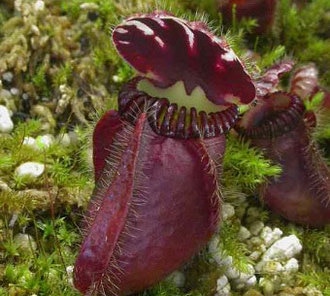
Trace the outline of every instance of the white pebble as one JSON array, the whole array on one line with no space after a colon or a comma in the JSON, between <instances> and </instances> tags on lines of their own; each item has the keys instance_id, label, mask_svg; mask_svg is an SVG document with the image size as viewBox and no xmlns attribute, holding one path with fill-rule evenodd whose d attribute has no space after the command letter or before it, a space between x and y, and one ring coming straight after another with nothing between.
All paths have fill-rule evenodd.
<instances>
[{"instance_id":1,"label":"white pebble","mask_svg":"<svg viewBox=\"0 0 330 296\"><path fill-rule=\"evenodd\" d=\"M88 2L80 4L80 8L83 10L98 10L99 6L95 3L89 3Z\"/></svg>"},{"instance_id":2,"label":"white pebble","mask_svg":"<svg viewBox=\"0 0 330 296\"><path fill-rule=\"evenodd\" d=\"M31 235L26 234L22 233L19 233L15 235L13 239L15 244L16 244L19 249L24 252L32 252L36 250L37 249L37 245L35 241Z\"/></svg>"},{"instance_id":3,"label":"white pebble","mask_svg":"<svg viewBox=\"0 0 330 296\"><path fill-rule=\"evenodd\" d=\"M248 279L245 283L245 287L247 288L255 286L257 282L257 279L255 275L254 275Z\"/></svg>"},{"instance_id":4,"label":"white pebble","mask_svg":"<svg viewBox=\"0 0 330 296\"><path fill-rule=\"evenodd\" d=\"M12 96L11 92L6 89L0 89L0 97L2 101L6 101L10 100ZM1 79L0 81L0 87L1 85Z\"/></svg>"},{"instance_id":5,"label":"white pebble","mask_svg":"<svg viewBox=\"0 0 330 296\"><path fill-rule=\"evenodd\" d=\"M40 0L37 0L34 5L34 9L37 11L41 11L44 10L45 6L45 5L44 1Z\"/></svg>"},{"instance_id":6,"label":"white pebble","mask_svg":"<svg viewBox=\"0 0 330 296\"><path fill-rule=\"evenodd\" d=\"M173 273L168 276L168 280L172 282L176 287L180 288L184 287L185 283L185 276L182 272L178 271L174 271Z\"/></svg>"},{"instance_id":7,"label":"white pebble","mask_svg":"<svg viewBox=\"0 0 330 296\"><path fill-rule=\"evenodd\" d=\"M0 179L0 191L11 191L11 189L8 185L8 184L3 181Z\"/></svg>"},{"instance_id":8,"label":"white pebble","mask_svg":"<svg viewBox=\"0 0 330 296\"><path fill-rule=\"evenodd\" d=\"M229 280L230 278L230 280L239 278L240 274L240 273L235 267L231 266L225 271L225 275L226 275Z\"/></svg>"},{"instance_id":9,"label":"white pebble","mask_svg":"<svg viewBox=\"0 0 330 296\"><path fill-rule=\"evenodd\" d=\"M282 238L277 241L264 253L263 258L264 261L275 259L276 260L284 260L289 259L293 257L298 254L302 250L302 246L298 238L294 235L290 235Z\"/></svg>"},{"instance_id":10,"label":"white pebble","mask_svg":"<svg viewBox=\"0 0 330 296\"><path fill-rule=\"evenodd\" d=\"M38 136L36 139L36 145L37 145L39 149L46 149L50 147L54 142L54 136L50 134L45 134L47 135Z\"/></svg>"},{"instance_id":11,"label":"white pebble","mask_svg":"<svg viewBox=\"0 0 330 296\"><path fill-rule=\"evenodd\" d=\"M260 209L256 207L250 207L247 211L247 216L255 218L259 217L260 213Z\"/></svg>"},{"instance_id":12,"label":"white pebble","mask_svg":"<svg viewBox=\"0 0 330 296\"><path fill-rule=\"evenodd\" d=\"M257 236L264 227L264 223L263 222L258 220L254 222L250 225L249 230L254 236Z\"/></svg>"},{"instance_id":13,"label":"white pebble","mask_svg":"<svg viewBox=\"0 0 330 296\"><path fill-rule=\"evenodd\" d=\"M237 290L245 289L247 286L252 284L256 282L256 278L254 279L253 279L255 272L255 271L254 267L250 264L248 264L247 267L247 271L243 273L243 272L240 273L238 278L236 278L233 282L234 288Z\"/></svg>"},{"instance_id":14,"label":"white pebble","mask_svg":"<svg viewBox=\"0 0 330 296\"><path fill-rule=\"evenodd\" d=\"M258 247L263 244L263 240L259 237L251 237L253 238L249 239L248 244L254 247L254 248L257 247Z\"/></svg>"},{"instance_id":15,"label":"white pebble","mask_svg":"<svg viewBox=\"0 0 330 296\"><path fill-rule=\"evenodd\" d=\"M260 261L255 267L258 272L269 275L270 274L277 274L282 272L283 271L283 267L280 262L274 261Z\"/></svg>"},{"instance_id":16,"label":"white pebble","mask_svg":"<svg viewBox=\"0 0 330 296\"><path fill-rule=\"evenodd\" d=\"M219 289L219 290L225 287L228 283L228 278L224 275L222 276L221 277L217 279L217 289Z\"/></svg>"},{"instance_id":17,"label":"white pebble","mask_svg":"<svg viewBox=\"0 0 330 296\"><path fill-rule=\"evenodd\" d=\"M9 83L11 83L14 77L14 74L13 73L8 71L8 72L3 73L2 76L3 80Z\"/></svg>"},{"instance_id":18,"label":"white pebble","mask_svg":"<svg viewBox=\"0 0 330 296\"><path fill-rule=\"evenodd\" d=\"M239 231L237 235L238 240L243 241L244 241L251 237L251 233L250 232L246 227L242 226L241 226Z\"/></svg>"},{"instance_id":19,"label":"white pebble","mask_svg":"<svg viewBox=\"0 0 330 296\"><path fill-rule=\"evenodd\" d=\"M72 287L73 285L73 276L74 266L67 266L66 269L66 273L68 277L68 282Z\"/></svg>"},{"instance_id":20,"label":"white pebble","mask_svg":"<svg viewBox=\"0 0 330 296\"><path fill-rule=\"evenodd\" d=\"M70 131L69 133L68 131L69 138L70 136L70 144L77 144L79 142L79 138L78 134L74 131Z\"/></svg>"},{"instance_id":21,"label":"white pebble","mask_svg":"<svg viewBox=\"0 0 330 296\"><path fill-rule=\"evenodd\" d=\"M71 142L71 139L69 134L68 133L64 133L64 134L59 135L58 139L61 144L65 147L66 147L70 146Z\"/></svg>"},{"instance_id":22,"label":"white pebble","mask_svg":"<svg viewBox=\"0 0 330 296\"><path fill-rule=\"evenodd\" d=\"M304 293L304 295L309 296L324 296L324 295L321 291L314 287L313 287L308 286L303 289L302 293Z\"/></svg>"},{"instance_id":23,"label":"white pebble","mask_svg":"<svg viewBox=\"0 0 330 296\"><path fill-rule=\"evenodd\" d=\"M216 292L215 296L230 296L231 294L231 287L229 283L227 278L225 276L223 276L217 280L217 294ZM226 280L227 279L227 282L224 286L224 284Z\"/></svg>"},{"instance_id":24,"label":"white pebble","mask_svg":"<svg viewBox=\"0 0 330 296\"><path fill-rule=\"evenodd\" d=\"M225 268L229 268L231 267L233 263L233 259L232 256L226 256L220 251L217 252L217 257L214 257L215 261L217 262L219 266Z\"/></svg>"},{"instance_id":25,"label":"white pebble","mask_svg":"<svg viewBox=\"0 0 330 296\"><path fill-rule=\"evenodd\" d=\"M274 295L275 289L274 284L268 279L262 277L259 281L259 285L262 289L265 296L269 296Z\"/></svg>"},{"instance_id":26,"label":"white pebble","mask_svg":"<svg viewBox=\"0 0 330 296\"><path fill-rule=\"evenodd\" d=\"M28 176L36 178L42 175L45 169L45 165L40 163L34 162L27 162L20 165L20 166L16 168L15 172L17 176L22 176L20 177Z\"/></svg>"},{"instance_id":27,"label":"white pebble","mask_svg":"<svg viewBox=\"0 0 330 296\"><path fill-rule=\"evenodd\" d=\"M224 221L234 216L235 214L235 210L233 206L231 204L227 203L223 203L222 208L222 217Z\"/></svg>"},{"instance_id":28,"label":"white pebble","mask_svg":"<svg viewBox=\"0 0 330 296\"><path fill-rule=\"evenodd\" d=\"M249 256L250 259L254 261L257 261L260 257L262 254L262 252L260 251L253 251Z\"/></svg>"},{"instance_id":29,"label":"white pebble","mask_svg":"<svg viewBox=\"0 0 330 296\"><path fill-rule=\"evenodd\" d=\"M36 143L36 142L35 138L27 136L28 137L24 137L23 141L23 145L25 145L31 147L35 149L37 148Z\"/></svg>"},{"instance_id":30,"label":"white pebble","mask_svg":"<svg viewBox=\"0 0 330 296\"><path fill-rule=\"evenodd\" d=\"M15 96L18 96L20 93L19 89L15 87L14 87L10 89L11 94Z\"/></svg>"},{"instance_id":31,"label":"white pebble","mask_svg":"<svg viewBox=\"0 0 330 296\"><path fill-rule=\"evenodd\" d=\"M218 252L219 250L219 241L220 241L218 236L214 235L216 236L213 236L208 244L208 249L209 253L213 254L214 253Z\"/></svg>"},{"instance_id":32,"label":"white pebble","mask_svg":"<svg viewBox=\"0 0 330 296\"><path fill-rule=\"evenodd\" d=\"M299 264L297 259L293 258L291 258L284 266L284 271L289 273L293 273L297 272L299 268Z\"/></svg>"},{"instance_id":33,"label":"white pebble","mask_svg":"<svg viewBox=\"0 0 330 296\"><path fill-rule=\"evenodd\" d=\"M112 78L113 82L120 82L121 80L119 76L117 75L113 75Z\"/></svg>"},{"instance_id":34,"label":"white pebble","mask_svg":"<svg viewBox=\"0 0 330 296\"><path fill-rule=\"evenodd\" d=\"M7 133L11 132L13 129L14 125L11 119L9 110L5 106L1 105L0 106L0 132Z\"/></svg>"},{"instance_id":35,"label":"white pebble","mask_svg":"<svg viewBox=\"0 0 330 296\"><path fill-rule=\"evenodd\" d=\"M265 244L267 247L274 243L276 241L281 237L283 233L279 228L274 228L273 231L270 227L266 226L266 228L265 226L261 232L260 237L264 240Z\"/></svg>"}]
</instances>

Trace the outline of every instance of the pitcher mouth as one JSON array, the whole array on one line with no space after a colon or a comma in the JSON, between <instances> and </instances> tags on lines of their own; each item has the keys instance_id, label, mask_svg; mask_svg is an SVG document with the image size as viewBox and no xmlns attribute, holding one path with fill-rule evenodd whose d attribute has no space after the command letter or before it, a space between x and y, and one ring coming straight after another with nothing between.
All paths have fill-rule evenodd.
<instances>
[{"instance_id":1,"label":"pitcher mouth","mask_svg":"<svg viewBox=\"0 0 330 296\"><path fill-rule=\"evenodd\" d=\"M131 123L135 123L137 111L146 110L148 114L148 120L151 127L155 133L163 136L181 139L196 138L209 138L221 135L227 133L235 124L238 118L238 107L233 104L223 110L219 110L224 107L221 106L213 112L209 110L198 110L194 107L188 107L171 102L169 98L163 98L152 96L143 91L138 88L139 83L145 78L141 77L136 77L126 83L119 94L118 101L120 115Z\"/></svg>"},{"instance_id":2,"label":"pitcher mouth","mask_svg":"<svg viewBox=\"0 0 330 296\"><path fill-rule=\"evenodd\" d=\"M277 92L268 95L264 98L246 114L244 116L235 127L235 130L242 136L251 139L268 139L280 136L294 129L300 121L304 120L305 107L302 101L297 96L284 92Z\"/></svg>"}]
</instances>

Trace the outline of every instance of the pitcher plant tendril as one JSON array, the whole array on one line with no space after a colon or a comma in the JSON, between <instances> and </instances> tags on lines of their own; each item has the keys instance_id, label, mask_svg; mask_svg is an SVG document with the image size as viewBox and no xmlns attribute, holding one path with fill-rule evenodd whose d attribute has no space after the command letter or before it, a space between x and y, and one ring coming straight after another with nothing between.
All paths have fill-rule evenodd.
<instances>
[{"instance_id":1,"label":"pitcher plant tendril","mask_svg":"<svg viewBox=\"0 0 330 296\"><path fill-rule=\"evenodd\" d=\"M124 86L118 96L119 111L110 110L97 123L93 137L95 177L96 186L86 216L85 236L74 268L74 285L83 295L128 295L144 289L158 282L189 259L206 244L216 229L220 219L221 201L219 182L222 171L221 165L225 147L225 134L235 124L237 117L237 104L247 104L255 98L255 86L243 65L224 39L213 35L203 22L190 22L166 13L157 11L151 14L139 15L127 19L113 30L113 41L119 53L139 74Z\"/></svg>"}]
</instances>

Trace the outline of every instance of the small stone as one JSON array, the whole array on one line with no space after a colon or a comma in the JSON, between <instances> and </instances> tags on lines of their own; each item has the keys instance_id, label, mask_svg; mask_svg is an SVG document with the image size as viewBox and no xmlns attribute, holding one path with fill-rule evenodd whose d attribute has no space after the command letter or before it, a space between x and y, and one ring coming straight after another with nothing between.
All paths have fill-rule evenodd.
<instances>
[{"instance_id":1,"label":"small stone","mask_svg":"<svg viewBox=\"0 0 330 296\"><path fill-rule=\"evenodd\" d=\"M221 277L217 279L217 289L221 289L227 285L228 283L228 278L225 275L221 276Z\"/></svg>"},{"instance_id":2,"label":"small stone","mask_svg":"<svg viewBox=\"0 0 330 296\"><path fill-rule=\"evenodd\" d=\"M182 272L178 271L174 271L173 273L169 275L167 279L173 283L176 287L180 288L184 287L185 283L185 276Z\"/></svg>"},{"instance_id":3,"label":"small stone","mask_svg":"<svg viewBox=\"0 0 330 296\"><path fill-rule=\"evenodd\" d=\"M46 149L50 147L54 142L54 136L50 134L45 134L47 135L38 136L36 139L36 144L38 148L42 150L42 149Z\"/></svg>"},{"instance_id":4,"label":"small stone","mask_svg":"<svg viewBox=\"0 0 330 296\"><path fill-rule=\"evenodd\" d=\"M42 175L45 169L45 165L40 163L34 162L27 162L20 165L20 166L16 168L15 173L19 176L23 177L25 176L29 176L34 178L38 177Z\"/></svg>"},{"instance_id":5,"label":"small stone","mask_svg":"<svg viewBox=\"0 0 330 296\"><path fill-rule=\"evenodd\" d=\"M67 133L65 133L58 136L59 143L63 145L65 147L69 147L71 143L71 139L69 134Z\"/></svg>"},{"instance_id":6,"label":"small stone","mask_svg":"<svg viewBox=\"0 0 330 296\"><path fill-rule=\"evenodd\" d=\"M25 100L29 100L29 95L27 93L23 93L22 95L22 99Z\"/></svg>"},{"instance_id":7,"label":"small stone","mask_svg":"<svg viewBox=\"0 0 330 296\"><path fill-rule=\"evenodd\" d=\"M231 256L225 256L222 251L221 252L220 250L213 254L213 258L219 266L224 268L228 268L233 265L232 264L233 261Z\"/></svg>"},{"instance_id":8,"label":"small stone","mask_svg":"<svg viewBox=\"0 0 330 296\"><path fill-rule=\"evenodd\" d=\"M31 235L20 233L16 234L13 239L14 242L17 246L19 250L25 253L28 253L36 251L37 247L37 245L35 241Z\"/></svg>"},{"instance_id":9,"label":"small stone","mask_svg":"<svg viewBox=\"0 0 330 296\"><path fill-rule=\"evenodd\" d=\"M323 296L323 293L321 291L314 287L305 287L303 290L304 295L309 296Z\"/></svg>"},{"instance_id":10,"label":"small stone","mask_svg":"<svg viewBox=\"0 0 330 296\"><path fill-rule=\"evenodd\" d=\"M279 228L274 228L273 231L270 227L266 226L267 227L264 227L260 234L260 237L264 240L265 244L267 247L274 243L276 241L281 237L283 233Z\"/></svg>"},{"instance_id":11,"label":"small stone","mask_svg":"<svg viewBox=\"0 0 330 296\"><path fill-rule=\"evenodd\" d=\"M247 267L247 271L243 273L243 272L240 273L238 278L236 278L233 282L233 283L235 290L240 290L244 289L249 285L256 283L256 278L252 278L254 277L255 270L254 267L250 264L248 264Z\"/></svg>"},{"instance_id":12,"label":"small stone","mask_svg":"<svg viewBox=\"0 0 330 296\"><path fill-rule=\"evenodd\" d=\"M253 251L249 256L249 257L251 260L256 261L261 257L262 253L261 251Z\"/></svg>"},{"instance_id":13,"label":"small stone","mask_svg":"<svg viewBox=\"0 0 330 296\"><path fill-rule=\"evenodd\" d=\"M68 279L67 280L70 285L73 286L73 276L74 266L70 266L72 265L66 267L66 273L68 277Z\"/></svg>"},{"instance_id":14,"label":"small stone","mask_svg":"<svg viewBox=\"0 0 330 296\"><path fill-rule=\"evenodd\" d=\"M9 185L0 179L0 192L3 191L11 191L11 188L8 186Z\"/></svg>"},{"instance_id":15,"label":"small stone","mask_svg":"<svg viewBox=\"0 0 330 296\"><path fill-rule=\"evenodd\" d=\"M297 272L299 268L299 264L297 259L293 258L291 258L284 266L284 271L289 273L293 273Z\"/></svg>"},{"instance_id":16,"label":"small stone","mask_svg":"<svg viewBox=\"0 0 330 296\"><path fill-rule=\"evenodd\" d=\"M250 232L246 227L242 226L241 226L239 231L237 235L238 240L243 241L244 241L251 237L251 233Z\"/></svg>"},{"instance_id":17,"label":"small stone","mask_svg":"<svg viewBox=\"0 0 330 296\"><path fill-rule=\"evenodd\" d=\"M250 289L242 296L263 296L260 292L254 289Z\"/></svg>"},{"instance_id":18,"label":"small stone","mask_svg":"<svg viewBox=\"0 0 330 296\"><path fill-rule=\"evenodd\" d=\"M73 145L78 143L79 142L79 138L78 134L74 131L70 131L69 133L68 131L69 138L70 136L70 143L73 144Z\"/></svg>"},{"instance_id":19,"label":"small stone","mask_svg":"<svg viewBox=\"0 0 330 296\"><path fill-rule=\"evenodd\" d=\"M224 221L234 216L235 214L235 210L233 206L231 204L227 203L223 203L222 208L222 215L223 221Z\"/></svg>"},{"instance_id":20,"label":"small stone","mask_svg":"<svg viewBox=\"0 0 330 296\"><path fill-rule=\"evenodd\" d=\"M113 74L112 79L115 83L121 82L121 80L119 76L118 75L114 75Z\"/></svg>"},{"instance_id":21,"label":"small stone","mask_svg":"<svg viewBox=\"0 0 330 296\"><path fill-rule=\"evenodd\" d=\"M250 225L249 230L250 231L252 235L257 236L261 231L264 227L264 223L262 221L256 220L258 221L255 221Z\"/></svg>"},{"instance_id":22,"label":"small stone","mask_svg":"<svg viewBox=\"0 0 330 296\"><path fill-rule=\"evenodd\" d=\"M218 236L214 235L216 236L213 236L208 244L208 250L210 254L211 252L211 254L215 253L219 251L219 241L220 241Z\"/></svg>"},{"instance_id":23,"label":"small stone","mask_svg":"<svg viewBox=\"0 0 330 296\"><path fill-rule=\"evenodd\" d=\"M259 282L259 286L262 288L264 296L270 296L274 295L275 290L274 285L269 279L261 278L260 278Z\"/></svg>"},{"instance_id":24,"label":"small stone","mask_svg":"<svg viewBox=\"0 0 330 296\"><path fill-rule=\"evenodd\" d=\"M45 5L44 1L40 0L37 0L34 5L34 9L37 11L43 11L45 9Z\"/></svg>"},{"instance_id":25,"label":"small stone","mask_svg":"<svg viewBox=\"0 0 330 296\"><path fill-rule=\"evenodd\" d=\"M13 228L18 218L18 214L17 213L13 213L13 214L10 220L8 226L10 227L8 228Z\"/></svg>"},{"instance_id":26,"label":"small stone","mask_svg":"<svg viewBox=\"0 0 330 296\"><path fill-rule=\"evenodd\" d=\"M253 238L249 239L248 244L253 246L256 247L257 247L263 244L263 240L259 237L255 236L257 237L251 237Z\"/></svg>"},{"instance_id":27,"label":"small stone","mask_svg":"<svg viewBox=\"0 0 330 296\"><path fill-rule=\"evenodd\" d=\"M227 278L231 280L239 278L240 274L240 273L235 267L231 266L225 271L225 276L226 274Z\"/></svg>"},{"instance_id":28,"label":"small stone","mask_svg":"<svg viewBox=\"0 0 330 296\"><path fill-rule=\"evenodd\" d=\"M291 258L298 254L302 250L302 246L298 238L294 235L290 235L282 238L277 241L264 253L263 258L264 261L273 260L271 259L280 260L286 260Z\"/></svg>"},{"instance_id":29,"label":"small stone","mask_svg":"<svg viewBox=\"0 0 330 296\"><path fill-rule=\"evenodd\" d=\"M89 3L88 2L80 4L80 8L83 10L98 10L99 8L99 6L95 3Z\"/></svg>"},{"instance_id":30,"label":"small stone","mask_svg":"<svg viewBox=\"0 0 330 296\"><path fill-rule=\"evenodd\" d=\"M247 216L255 218L258 218L260 214L260 209L256 207L250 207L247 211Z\"/></svg>"},{"instance_id":31,"label":"small stone","mask_svg":"<svg viewBox=\"0 0 330 296\"><path fill-rule=\"evenodd\" d=\"M1 89L0 92L0 97L1 101L6 101L10 100L10 99L12 96L11 92L6 89Z\"/></svg>"},{"instance_id":32,"label":"small stone","mask_svg":"<svg viewBox=\"0 0 330 296\"><path fill-rule=\"evenodd\" d=\"M277 274L282 272L283 271L283 267L280 262L274 261L260 261L255 267L258 272L265 274Z\"/></svg>"},{"instance_id":33,"label":"small stone","mask_svg":"<svg viewBox=\"0 0 330 296\"><path fill-rule=\"evenodd\" d=\"M40 36L40 32L39 28L35 25L31 25L31 31L34 35L39 36Z\"/></svg>"},{"instance_id":34,"label":"small stone","mask_svg":"<svg viewBox=\"0 0 330 296\"><path fill-rule=\"evenodd\" d=\"M26 137L24 137L23 141L23 145L25 145L35 149L37 149L37 147L35 138L28 136Z\"/></svg>"},{"instance_id":35,"label":"small stone","mask_svg":"<svg viewBox=\"0 0 330 296\"><path fill-rule=\"evenodd\" d=\"M245 215L247 207L248 207L248 203L247 202L243 202L245 203L239 204L239 206L235 207L235 216L239 218L241 221ZM235 203L237 202L235 199Z\"/></svg>"},{"instance_id":36,"label":"small stone","mask_svg":"<svg viewBox=\"0 0 330 296\"><path fill-rule=\"evenodd\" d=\"M10 89L11 94L15 96L18 96L20 93L19 89L14 87Z\"/></svg>"},{"instance_id":37,"label":"small stone","mask_svg":"<svg viewBox=\"0 0 330 296\"><path fill-rule=\"evenodd\" d=\"M1 105L0 106L0 132L5 133L10 133L13 129L14 125L11 119L9 110L5 106Z\"/></svg>"},{"instance_id":38,"label":"small stone","mask_svg":"<svg viewBox=\"0 0 330 296\"><path fill-rule=\"evenodd\" d=\"M226 276L221 276L217 281L217 294L216 292L215 296L229 296L231 295L230 290L231 292L231 287Z\"/></svg>"},{"instance_id":39,"label":"small stone","mask_svg":"<svg viewBox=\"0 0 330 296\"><path fill-rule=\"evenodd\" d=\"M10 83L13 81L14 75L13 73L8 71L9 72L6 72L2 74L2 78L5 82Z\"/></svg>"},{"instance_id":40,"label":"small stone","mask_svg":"<svg viewBox=\"0 0 330 296\"><path fill-rule=\"evenodd\" d=\"M253 276L248 279L245 283L245 286L246 288L255 286L257 282L257 280L256 276L253 275Z\"/></svg>"}]
</instances>

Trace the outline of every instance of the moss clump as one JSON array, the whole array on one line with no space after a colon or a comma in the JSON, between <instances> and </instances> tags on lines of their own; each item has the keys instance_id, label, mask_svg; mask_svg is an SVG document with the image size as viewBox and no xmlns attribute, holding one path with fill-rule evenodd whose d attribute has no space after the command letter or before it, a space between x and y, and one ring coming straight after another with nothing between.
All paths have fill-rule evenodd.
<instances>
[{"instance_id":1,"label":"moss clump","mask_svg":"<svg viewBox=\"0 0 330 296\"><path fill-rule=\"evenodd\" d=\"M315 62L320 70L322 83L329 85L330 83L330 78L328 70L330 66L330 39L324 37L329 35L330 20L328 15L330 11L330 2L326 0L320 0L310 1L299 9L296 5L292 5L292 1L288 0L280 0L278 6L276 27L274 29L274 36L276 39L276 43L285 46L287 52L293 54L298 61L303 63L310 62Z\"/></svg>"},{"instance_id":2,"label":"moss clump","mask_svg":"<svg viewBox=\"0 0 330 296\"><path fill-rule=\"evenodd\" d=\"M224 172L222 177L224 186L226 187L235 188L240 192L252 193L256 188L259 185L266 181L268 177L280 175L281 171L280 167L273 164L267 159L265 159L260 151L249 147L248 143L245 143L230 135L227 142L226 151L223 163Z\"/></svg>"},{"instance_id":3,"label":"moss clump","mask_svg":"<svg viewBox=\"0 0 330 296\"><path fill-rule=\"evenodd\" d=\"M0 138L0 161L1 165L0 176L1 185L0 194L0 282L3 289L3 295L79 295L70 286L71 276L68 272L73 263L78 242L80 240L79 229L76 224L80 215L88 200L92 189L92 179L89 171L85 169L84 161L79 161L80 148L85 145L82 137L77 143L66 146L60 143L60 136L52 145L38 148L24 144L24 138L29 137L36 137L42 133L42 123L37 119L17 124L14 130L11 134ZM28 161L36 161L46 164L46 169L42 176L35 178L16 175L15 170L18 165Z\"/></svg>"}]
</instances>

